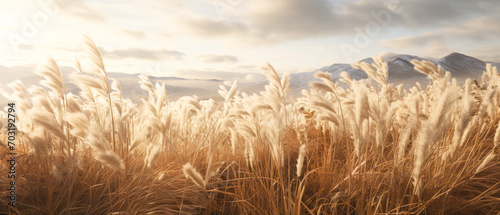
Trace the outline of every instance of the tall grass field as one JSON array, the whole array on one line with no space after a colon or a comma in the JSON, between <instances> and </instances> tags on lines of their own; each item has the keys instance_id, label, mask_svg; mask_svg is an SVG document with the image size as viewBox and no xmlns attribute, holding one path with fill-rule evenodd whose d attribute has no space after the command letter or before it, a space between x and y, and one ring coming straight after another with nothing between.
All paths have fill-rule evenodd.
<instances>
[{"instance_id":1,"label":"tall grass field","mask_svg":"<svg viewBox=\"0 0 500 215\"><path fill-rule=\"evenodd\" d=\"M90 38L86 38L84 50L88 57L85 64L75 63L77 71L70 79L81 89L79 94L67 93L60 68L53 59L38 68L37 73L41 78L39 85L26 89L19 80L0 89L12 106L6 106L1 114L0 179L0 214L291 214L500 214L500 208L500 93L499 89L500 79L497 68L487 64L481 79L458 83L448 72L428 61L411 61L415 69L428 76L430 83L424 88L419 84L405 88L388 83L388 66L382 57L374 57L372 64L361 62L354 66L368 74L369 79L355 80L343 73L342 86L333 82L329 73L316 72L316 81L297 98L292 95L288 74L280 76L270 64L262 69L268 81L264 91L251 95L239 92L237 82L225 82L218 91L224 102L201 100L195 96L186 96L174 101L170 99L164 85L152 82L142 74L138 85L149 94L139 104L125 99L119 83L108 78L103 60L97 47ZM15 200L9 197L11 187L15 188ZM8 161L14 155L15 165Z\"/></svg>"}]
</instances>

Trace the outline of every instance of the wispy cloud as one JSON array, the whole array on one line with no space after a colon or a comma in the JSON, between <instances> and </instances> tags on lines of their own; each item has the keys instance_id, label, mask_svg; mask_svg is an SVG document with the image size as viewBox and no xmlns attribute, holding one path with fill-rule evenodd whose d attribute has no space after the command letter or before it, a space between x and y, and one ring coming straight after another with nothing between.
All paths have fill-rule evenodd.
<instances>
[{"instance_id":1,"label":"wispy cloud","mask_svg":"<svg viewBox=\"0 0 500 215\"><path fill-rule=\"evenodd\" d=\"M66 13L81 20L86 22L97 23L107 23L107 22L103 14L92 8L87 4L83 2L79 1L73 1L65 7L65 9Z\"/></svg>"},{"instance_id":2,"label":"wispy cloud","mask_svg":"<svg viewBox=\"0 0 500 215\"><path fill-rule=\"evenodd\" d=\"M203 54L196 57L203 62L208 63L233 63L238 62L238 61L237 57L230 55L226 55L208 54Z\"/></svg>"},{"instance_id":3,"label":"wispy cloud","mask_svg":"<svg viewBox=\"0 0 500 215\"><path fill-rule=\"evenodd\" d=\"M206 18L185 18L179 20L178 24L187 30L187 32L199 37L210 37L227 36L231 36L242 35L249 32L248 28L244 23L235 22L217 21Z\"/></svg>"},{"instance_id":4,"label":"wispy cloud","mask_svg":"<svg viewBox=\"0 0 500 215\"><path fill-rule=\"evenodd\" d=\"M419 53L414 53L417 54L423 55L426 57L438 57L443 56L453 51L446 45L445 38L443 35L435 32L429 32L420 35L408 36L387 40L382 40L380 43L384 46L390 48L394 50L403 50L407 51L409 50L424 49Z\"/></svg>"},{"instance_id":5,"label":"wispy cloud","mask_svg":"<svg viewBox=\"0 0 500 215\"><path fill-rule=\"evenodd\" d=\"M172 50L160 49L156 50L152 49L146 49L136 48L132 48L122 49L118 49L110 51L101 48L102 55L106 57L119 59L130 58L145 60L159 61L162 60L173 60L177 61L179 60L183 60L185 54L181 52Z\"/></svg>"},{"instance_id":6,"label":"wispy cloud","mask_svg":"<svg viewBox=\"0 0 500 215\"><path fill-rule=\"evenodd\" d=\"M496 39L500 39L500 29L499 25L500 21L500 16L498 15L496 16L485 16L468 20L469 21L450 27L444 28L444 32L460 37L464 37L473 39L477 40Z\"/></svg>"},{"instance_id":7,"label":"wispy cloud","mask_svg":"<svg viewBox=\"0 0 500 215\"><path fill-rule=\"evenodd\" d=\"M253 80L253 78L263 76L259 73L245 73L226 71L222 70L204 69L180 69L174 71L174 76L183 77L193 79L221 79L229 81L240 80Z\"/></svg>"},{"instance_id":8,"label":"wispy cloud","mask_svg":"<svg viewBox=\"0 0 500 215\"><path fill-rule=\"evenodd\" d=\"M208 17L182 18L181 27L186 29L191 34L202 37L228 37L243 42L255 44L266 44L306 38L355 35L355 28L362 27L380 17L376 17L380 11L394 11L390 15L391 22L390 27L402 27L408 29L423 29L431 27L446 27L453 23L466 21L471 18L486 13L492 13L494 10L488 6L494 4L495 0L485 0L480 3L470 0L444 0L440 1L430 0L421 0L399 1L398 11L394 12L395 8L386 1L359 0L341 3L325 0L302 1L296 0L277 0L273 1L261 0L244 2L244 9L235 9L228 12L239 18L237 22L232 19L220 20Z\"/></svg>"},{"instance_id":9,"label":"wispy cloud","mask_svg":"<svg viewBox=\"0 0 500 215\"><path fill-rule=\"evenodd\" d=\"M121 30L129 36L130 36L136 39L145 39L147 37L146 33L145 33L142 31L138 30L135 30L123 28Z\"/></svg>"},{"instance_id":10,"label":"wispy cloud","mask_svg":"<svg viewBox=\"0 0 500 215\"><path fill-rule=\"evenodd\" d=\"M396 38L395 39L383 40L382 39L381 44L387 47L394 49L403 49L419 47L427 46L431 44L441 43L444 39L442 35L435 33L431 32L433 33L426 33L419 35L415 35Z\"/></svg>"}]
</instances>

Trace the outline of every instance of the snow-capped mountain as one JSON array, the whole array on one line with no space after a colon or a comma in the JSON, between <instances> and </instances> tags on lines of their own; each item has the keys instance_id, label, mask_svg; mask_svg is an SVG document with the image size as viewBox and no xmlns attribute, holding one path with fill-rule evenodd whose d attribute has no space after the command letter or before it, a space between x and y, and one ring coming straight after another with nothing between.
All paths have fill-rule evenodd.
<instances>
[{"instance_id":1,"label":"snow-capped mountain","mask_svg":"<svg viewBox=\"0 0 500 215\"><path fill-rule=\"evenodd\" d=\"M445 70L450 72L453 76L460 80L464 80L467 78L479 78L485 69L486 62L473 57L458 53L452 53L438 60L433 60L411 55L400 54L384 59L388 63L389 73L388 82L399 84L404 82L409 83L424 82L428 82L427 76L415 70L411 60L415 59L420 61L423 60L427 60L432 62L436 65L441 65ZM290 81L293 89L296 90L307 88L309 82L317 80L313 77L315 72L320 71L331 73L333 81L338 81L340 78L340 73L344 71L348 73L352 78L358 80L368 78L367 74L361 70L353 68L350 64L336 64L324 67L312 72L296 73L291 75ZM371 63L374 61L371 58L367 58L360 61ZM499 66L500 64L489 62L495 66Z\"/></svg>"}]
</instances>

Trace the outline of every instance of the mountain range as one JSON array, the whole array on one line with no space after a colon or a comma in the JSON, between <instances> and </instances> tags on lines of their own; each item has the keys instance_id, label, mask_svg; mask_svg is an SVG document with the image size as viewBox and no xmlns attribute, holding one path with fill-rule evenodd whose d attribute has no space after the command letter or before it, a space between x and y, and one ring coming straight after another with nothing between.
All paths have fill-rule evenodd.
<instances>
[{"instance_id":1,"label":"mountain range","mask_svg":"<svg viewBox=\"0 0 500 215\"><path fill-rule=\"evenodd\" d=\"M388 64L389 72L388 82L396 84L404 83L403 88L408 88L412 86L417 82L424 86L429 82L427 76L413 69L413 65L410 61L414 59L419 60L427 60L432 62L436 65L441 65L445 70L450 72L459 82L463 82L467 78L479 79L485 69L486 63L499 67L500 63L488 62L469 56L459 53L452 53L439 59L424 58L416 56L404 54L399 54L388 57L384 59ZM222 99L217 92L219 85L223 84L223 80L212 79L206 80L181 78L177 77L162 77L148 76L152 82L165 83L169 98L175 100L182 96L187 96L196 95L203 99L211 98L217 101L221 101ZM295 95L300 96L301 89L307 89L309 82L318 80L314 76L314 72L321 71L330 73L334 81L339 81L341 72L346 71L352 78L357 80L367 78L367 75L361 70L353 68L350 64L346 64L336 63L313 71L291 74L290 83ZM112 73L108 73L109 78L119 81L125 97L134 100L135 102L140 101L140 96L147 96L147 92L140 88L138 74ZM0 66L0 74L3 78L0 82L3 86L17 79L21 80L27 88L38 83L42 78L34 74L32 69L28 72L16 72L16 68ZM238 83L239 90L248 94L257 93L262 90L267 83L266 79L261 81L250 83ZM76 71L69 67L61 67L67 91L78 95L79 89L69 79L70 74ZM360 61L372 63L372 58L367 58ZM3 100L0 95L0 103L5 103Z\"/></svg>"},{"instance_id":2,"label":"mountain range","mask_svg":"<svg viewBox=\"0 0 500 215\"><path fill-rule=\"evenodd\" d=\"M458 81L463 81L468 78L477 79L481 77L487 63L491 64L498 67L500 63L488 62L480 60L476 58L455 52L439 59L422 58L417 56L402 54L395 55L384 59L388 64L389 73L388 82L396 84L402 83L407 87L413 86L417 82L425 86L428 82L427 76L415 70L411 60L415 59L420 61L425 60L432 62L436 65L442 66L445 71L449 71ZM309 82L316 80L314 77L314 72L321 71L330 73L334 81L338 81L341 77L340 76L341 72L345 71L354 79L358 80L367 78L368 76L364 71L354 68L349 64L341 64L338 63L326 66L314 71L308 72L291 74L290 81L292 88L296 91L302 89L307 88ZM367 58L360 61L373 63L372 58Z\"/></svg>"}]
</instances>

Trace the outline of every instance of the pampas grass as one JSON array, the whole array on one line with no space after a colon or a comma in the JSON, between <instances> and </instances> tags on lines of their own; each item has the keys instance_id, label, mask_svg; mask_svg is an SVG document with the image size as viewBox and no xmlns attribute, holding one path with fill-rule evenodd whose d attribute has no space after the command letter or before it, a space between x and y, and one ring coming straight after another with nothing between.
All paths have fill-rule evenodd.
<instances>
[{"instance_id":1,"label":"pampas grass","mask_svg":"<svg viewBox=\"0 0 500 215\"><path fill-rule=\"evenodd\" d=\"M60 69L54 59L50 59L36 71L43 79L39 85L26 89L21 81L8 84L9 90L0 85L0 93L16 103L18 168L18 204L16 208L0 206L0 213L11 214L292 214L495 214L500 213L500 162L498 158L498 147L500 143L499 86L500 79L495 67L487 65L481 80L468 80L460 87L450 73L428 61L412 61L416 70L430 77L430 83L425 89L418 83L407 90L390 84L387 64L382 57L374 57L372 64L362 62L353 66L365 71L371 80L353 80L346 71L340 74L343 85L332 81L332 74L321 72L314 74L321 81L311 83L300 98L291 98L290 76L279 72L268 63L262 71L269 82L259 94L248 95L239 91L237 82L224 82L219 91L222 102L202 100L195 96L186 96L174 101L170 100L164 83L151 81L146 75L140 75L138 85L148 94L137 104L125 98L120 83L108 79L103 58L94 42L86 36L84 46L88 62L77 59L71 80L81 91L77 94L67 93ZM8 128L5 111L1 117L0 156L7 156ZM0 183L10 183L5 174L1 174ZM0 203L6 204L6 198L1 198ZM3 172L9 165L2 164Z\"/></svg>"},{"instance_id":2,"label":"pampas grass","mask_svg":"<svg viewBox=\"0 0 500 215\"><path fill-rule=\"evenodd\" d=\"M299 155L297 161L297 177L300 177L302 174L302 169L304 164L305 154L306 156L307 147L306 145L302 145L299 150Z\"/></svg>"},{"instance_id":3,"label":"pampas grass","mask_svg":"<svg viewBox=\"0 0 500 215\"><path fill-rule=\"evenodd\" d=\"M183 171L185 176L190 179L197 185L201 188L205 189L205 182L202 177L200 173L189 163L183 165Z\"/></svg>"}]
</instances>

